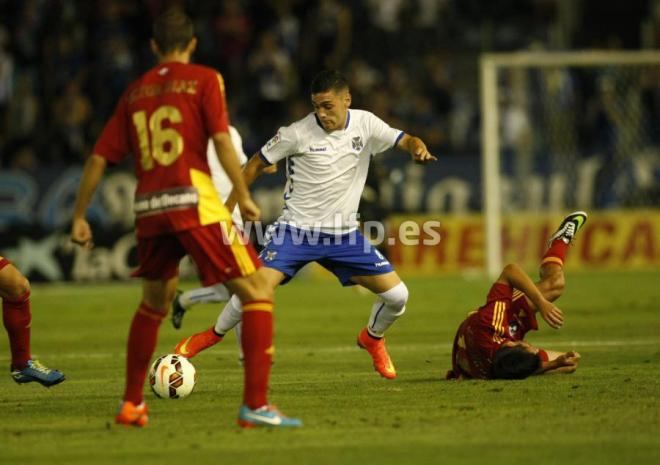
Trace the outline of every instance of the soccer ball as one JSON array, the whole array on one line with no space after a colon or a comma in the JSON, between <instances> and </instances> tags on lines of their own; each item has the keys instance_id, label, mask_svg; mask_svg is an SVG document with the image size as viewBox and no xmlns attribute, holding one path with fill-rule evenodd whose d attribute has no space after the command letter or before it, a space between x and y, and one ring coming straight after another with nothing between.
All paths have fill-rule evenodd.
<instances>
[{"instance_id":1,"label":"soccer ball","mask_svg":"<svg viewBox=\"0 0 660 465\"><path fill-rule=\"evenodd\" d=\"M191 394L196 384L197 376L195 368L186 357L175 354L168 354L157 358L153 363L149 371L149 382L153 391L158 397L176 399L186 397Z\"/></svg>"}]
</instances>

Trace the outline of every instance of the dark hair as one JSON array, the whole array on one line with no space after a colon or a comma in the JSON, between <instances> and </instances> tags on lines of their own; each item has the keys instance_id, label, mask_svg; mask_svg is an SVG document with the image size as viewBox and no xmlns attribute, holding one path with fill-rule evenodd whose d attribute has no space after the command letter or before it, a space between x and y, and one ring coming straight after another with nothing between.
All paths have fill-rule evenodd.
<instances>
[{"instance_id":1,"label":"dark hair","mask_svg":"<svg viewBox=\"0 0 660 465\"><path fill-rule=\"evenodd\" d=\"M174 8L170 8L155 19L153 26L153 37L161 53L164 54L184 49L189 43L194 36L194 29L192 20L181 10Z\"/></svg>"},{"instance_id":2,"label":"dark hair","mask_svg":"<svg viewBox=\"0 0 660 465\"><path fill-rule=\"evenodd\" d=\"M340 91L348 88L348 81L338 70L324 70L316 75L312 81L311 86L311 93L314 94L331 90L336 91Z\"/></svg>"},{"instance_id":3,"label":"dark hair","mask_svg":"<svg viewBox=\"0 0 660 465\"><path fill-rule=\"evenodd\" d=\"M535 373L539 368L541 364L541 360L538 354L531 353L522 347L502 347L496 353L491 370L492 379L523 379Z\"/></svg>"}]
</instances>

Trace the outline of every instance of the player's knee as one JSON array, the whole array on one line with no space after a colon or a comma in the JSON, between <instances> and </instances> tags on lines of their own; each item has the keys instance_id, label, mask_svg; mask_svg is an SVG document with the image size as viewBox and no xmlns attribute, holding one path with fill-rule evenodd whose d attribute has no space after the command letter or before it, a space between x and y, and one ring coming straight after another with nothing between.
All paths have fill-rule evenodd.
<instances>
[{"instance_id":1,"label":"player's knee","mask_svg":"<svg viewBox=\"0 0 660 465\"><path fill-rule=\"evenodd\" d=\"M28 279L19 272L17 272L15 277L6 285L5 289L3 289L4 293L9 300L19 300L28 296L30 291L30 283Z\"/></svg>"},{"instance_id":2,"label":"player's knee","mask_svg":"<svg viewBox=\"0 0 660 465\"><path fill-rule=\"evenodd\" d=\"M145 306L149 308L151 312L158 315L162 317L166 316L168 312L170 303L172 299L162 298L155 298L152 296L144 296L142 302Z\"/></svg>"},{"instance_id":3,"label":"player's knee","mask_svg":"<svg viewBox=\"0 0 660 465\"><path fill-rule=\"evenodd\" d=\"M274 297L274 294L272 290L264 288L255 288L245 297L249 300L258 300L273 301Z\"/></svg>"},{"instance_id":4,"label":"player's knee","mask_svg":"<svg viewBox=\"0 0 660 465\"><path fill-rule=\"evenodd\" d=\"M381 295L381 297L386 304L393 307L400 309L402 315L405 310L405 306L408 300L409 294L407 287L404 282L401 282L395 286Z\"/></svg>"},{"instance_id":5,"label":"player's knee","mask_svg":"<svg viewBox=\"0 0 660 465\"><path fill-rule=\"evenodd\" d=\"M239 293L238 293L241 301L252 300L268 300L272 301L274 297L274 289L260 273L254 273L246 278L245 284Z\"/></svg>"},{"instance_id":6,"label":"player's knee","mask_svg":"<svg viewBox=\"0 0 660 465\"><path fill-rule=\"evenodd\" d=\"M166 315L168 311L169 307L174 296L174 294L170 295L166 290L162 292L148 292L143 294L142 303L152 310L156 313L162 314Z\"/></svg>"}]
</instances>

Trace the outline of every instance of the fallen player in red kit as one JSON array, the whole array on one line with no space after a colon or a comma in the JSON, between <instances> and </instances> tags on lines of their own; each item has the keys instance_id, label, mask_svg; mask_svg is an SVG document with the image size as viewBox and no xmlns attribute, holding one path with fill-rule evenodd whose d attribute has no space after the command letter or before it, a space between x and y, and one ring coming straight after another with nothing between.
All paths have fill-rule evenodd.
<instances>
[{"instance_id":1,"label":"fallen player in red kit","mask_svg":"<svg viewBox=\"0 0 660 465\"><path fill-rule=\"evenodd\" d=\"M452 357L452 368L446 375L447 379L473 378L484 379L523 379L531 375L547 373L573 373L577 368L580 356L577 352L571 351L564 353L537 348L523 340L528 331L538 329L536 311L552 328L559 329L563 323L563 313L552 302L559 298L563 292L565 284L563 266L568 247L577 232L587 220L587 213L579 211L567 216L550 239L549 246L541 262L540 273L541 280L536 285L520 266L513 264L506 265L501 274L490 290L485 304L477 310L470 313L458 328L453 344Z\"/></svg>"}]
</instances>

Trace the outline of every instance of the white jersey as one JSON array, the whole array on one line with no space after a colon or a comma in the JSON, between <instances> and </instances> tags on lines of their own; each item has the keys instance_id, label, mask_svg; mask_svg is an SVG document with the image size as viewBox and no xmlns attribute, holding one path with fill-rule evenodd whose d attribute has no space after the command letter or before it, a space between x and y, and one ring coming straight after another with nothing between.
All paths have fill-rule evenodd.
<instances>
[{"instance_id":1,"label":"white jersey","mask_svg":"<svg viewBox=\"0 0 660 465\"><path fill-rule=\"evenodd\" d=\"M261 148L260 155L265 162L273 164L286 157L287 163L287 182L284 195L285 203L284 210L278 221L303 229L318 228L323 232L338 234L349 232L358 226L357 211L366 179L371 156L393 148L403 135L402 131L392 128L372 113L361 110L349 110L345 128L328 133L324 130L313 113L287 127L280 128L276 135Z\"/></svg>"},{"instance_id":2,"label":"white jersey","mask_svg":"<svg viewBox=\"0 0 660 465\"><path fill-rule=\"evenodd\" d=\"M212 139L209 139L207 151L207 157L211 175L214 185L222 201L225 202L233 189L233 185L223 168L221 167ZM236 128L230 125L229 132L232 143L236 152L241 166L247 164L247 158L242 146L242 139ZM232 213L232 217L235 224L242 226L243 222L239 209L237 205Z\"/></svg>"}]
</instances>

